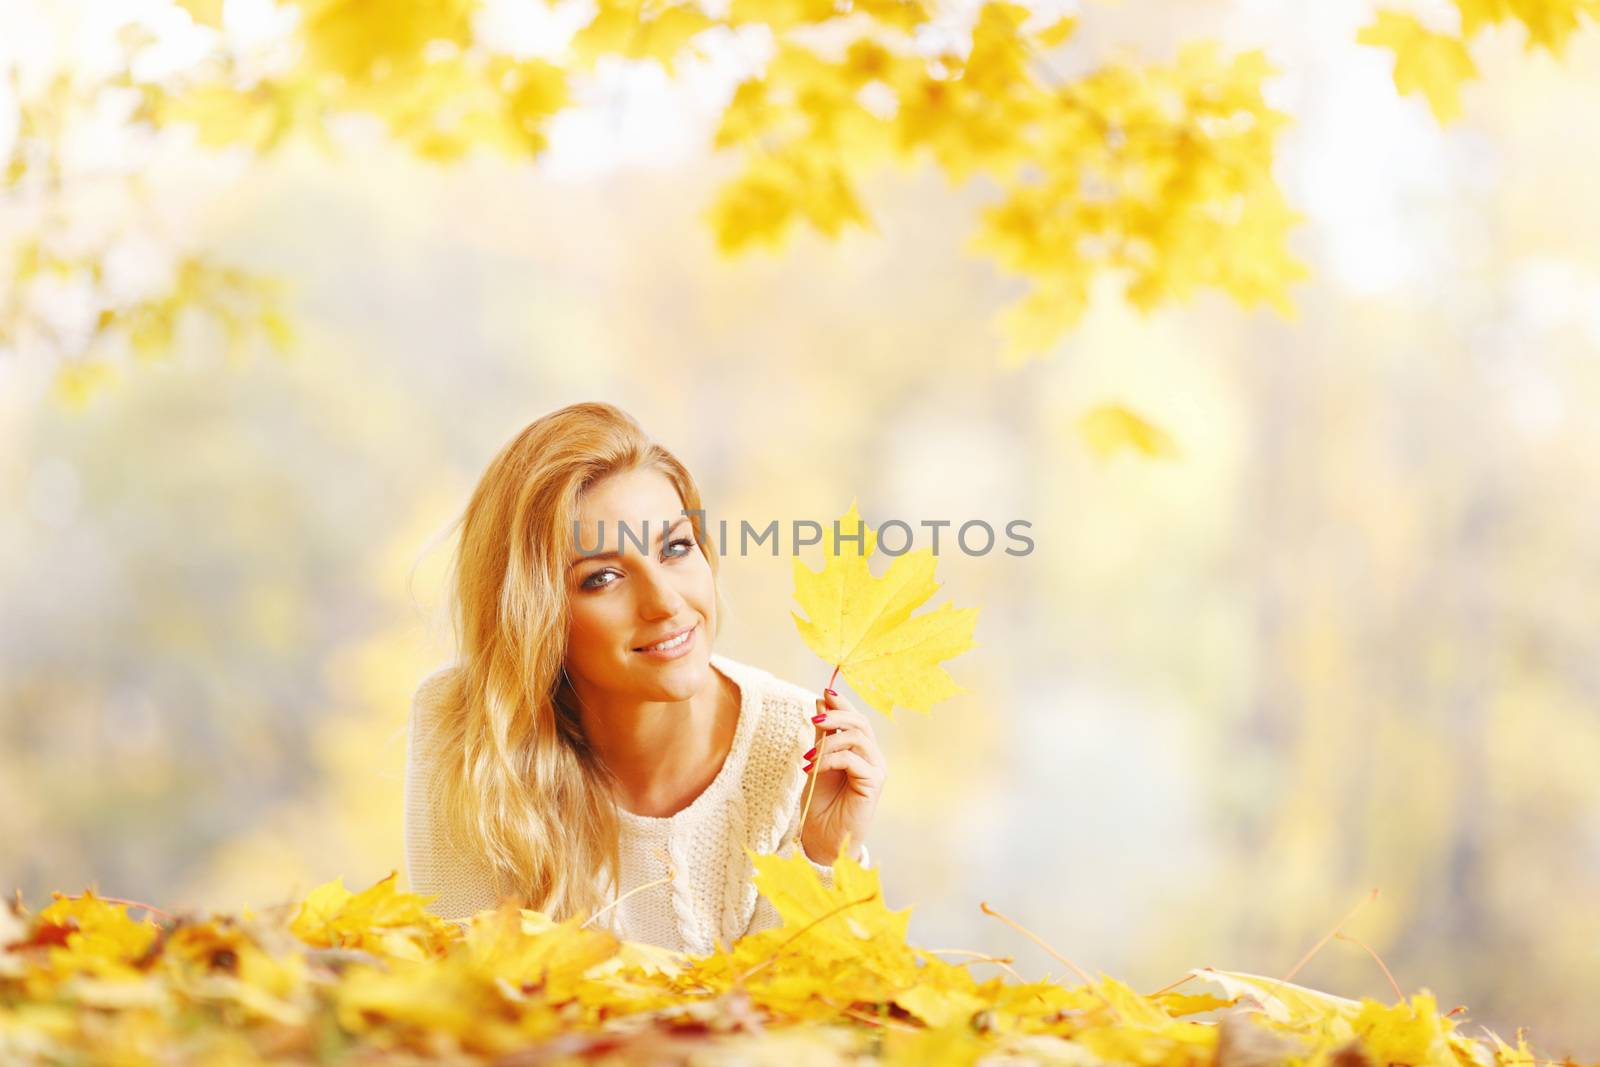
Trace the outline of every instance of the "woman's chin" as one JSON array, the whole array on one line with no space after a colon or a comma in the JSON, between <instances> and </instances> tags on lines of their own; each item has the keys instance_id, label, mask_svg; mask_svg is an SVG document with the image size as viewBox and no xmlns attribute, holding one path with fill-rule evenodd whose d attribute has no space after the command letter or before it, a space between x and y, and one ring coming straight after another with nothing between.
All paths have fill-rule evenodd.
<instances>
[{"instance_id":1,"label":"woman's chin","mask_svg":"<svg viewBox=\"0 0 1600 1067\"><path fill-rule=\"evenodd\" d=\"M701 690L710 677L709 655L702 649L696 648L681 656L668 660L664 660L638 653L632 655L632 675L644 682L651 689L661 694L653 698L660 700L686 699Z\"/></svg>"}]
</instances>

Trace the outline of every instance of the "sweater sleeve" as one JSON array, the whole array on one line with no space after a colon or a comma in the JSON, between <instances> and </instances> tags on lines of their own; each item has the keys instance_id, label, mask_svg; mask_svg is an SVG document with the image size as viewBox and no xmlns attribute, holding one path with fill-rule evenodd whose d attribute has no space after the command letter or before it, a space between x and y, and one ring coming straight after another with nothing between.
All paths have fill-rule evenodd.
<instances>
[{"instance_id":1,"label":"sweater sleeve","mask_svg":"<svg viewBox=\"0 0 1600 1067\"><path fill-rule=\"evenodd\" d=\"M408 889L413 893L436 897L425 906L441 918L462 920L495 905L494 882L486 862L480 857L467 856L449 847L440 828L426 773L433 749L429 710L424 697L429 687L425 680L414 698L411 711L404 788L404 838Z\"/></svg>"}]
</instances>

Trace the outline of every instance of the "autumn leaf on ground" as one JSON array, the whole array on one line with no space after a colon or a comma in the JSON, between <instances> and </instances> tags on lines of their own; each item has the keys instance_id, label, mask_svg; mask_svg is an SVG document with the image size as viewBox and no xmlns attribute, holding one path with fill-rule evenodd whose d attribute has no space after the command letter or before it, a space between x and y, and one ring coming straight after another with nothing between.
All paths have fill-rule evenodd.
<instances>
[{"instance_id":1,"label":"autumn leaf on ground","mask_svg":"<svg viewBox=\"0 0 1600 1067\"><path fill-rule=\"evenodd\" d=\"M1354 1029L1362 1038L1368 1052L1375 1063L1447 1063L1454 1059L1448 1038L1455 1021L1441 1016L1434 995L1427 989L1411 996L1409 1003L1403 1002L1390 1006L1369 998L1361 1001L1361 1011L1353 1022Z\"/></svg>"},{"instance_id":2,"label":"autumn leaf on ground","mask_svg":"<svg viewBox=\"0 0 1600 1067\"><path fill-rule=\"evenodd\" d=\"M895 705L926 712L934 702L968 691L953 681L939 663L972 648L977 609L957 609L949 604L912 619L912 613L940 588L933 575L937 560L930 547L896 556L882 577L872 575L868 562L878 542L874 531L860 518L855 500L837 524L839 538L824 534L824 565L815 573L796 557L793 564L795 597L809 618L790 612L808 646L849 682L869 705L891 718ZM860 531L860 544L850 540Z\"/></svg>"},{"instance_id":3,"label":"autumn leaf on ground","mask_svg":"<svg viewBox=\"0 0 1600 1067\"><path fill-rule=\"evenodd\" d=\"M911 908L892 911L885 902L876 870L862 867L847 851L835 862L832 883L826 883L803 854L761 854L747 848L755 873L755 885L783 920L780 925L740 939L732 949L700 961L684 978L714 991L742 987L759 1007L786 1015L831 1017L834 1005L856 1002L896 1003L912 1014L941 1015L968 1001L977 986L969 972L936 959L923 966L906 939ZM988 998L971 1002L969 1013L989 1005Z\"/></svg>"},{"instance_id":4,"label":"autumn leaf on ground","mask_svg":"<svg viewBox=\"0 0 1600 1067\"><path fill-rule=\"evenodd\" d=\"M645 966L610 934L509 903L477 913L466 926L413 922L426 897L394 891L394 874L356 893L335 880L267 919L245 914L177 915L138 904L164 921L132 920L128 902L85 892L30 914L20 900L0 903L0 1063L449 1063L472 1067L534 1063L907 1064L1048 1063L1104 1067L1271 1067L1291 1060L1309 1067L1526 1067L1545 1062L1517 1031L1515 1048L1488 1031L1488 1040L1472 1039L1426 989L1393 1005L1351 1000L1259 975L1203 968L1188 973L1223 985L1227 998L1164 991L1146 996L1105 974L1076 986L1020 979L1003 958L957 949L920 949L907 942L909 909L889 910L875 870L861 867L845 849L829 886L803 857L751 854L758 884L783 921L706 956L681 956L682 967ZM983 980L936 955L953 951L1003 966L1006 973ZM1236 1003L1241 1009L1215 1024L1179 1017Z\"/></svg>"},{"instance_id":5,"label":"autumn leaf on ground","mask_svg":"<svg viewBox=\"0 0 1600 1067\"><path fill-rule=\"evenodd\" d=\"M534 937L527 936L521 910L509 905L475 914L462 941L467 961L477 973L510 981L515 985L536 984L556 1000L571 997L586 971L613 958L622 946L619 940L606 931L583 928L581 916L554 923Z\"/></svg>"},{"instance_id":6,"label":"autumn leaf on ground","mask_svg":"<svg viewBox=\"0 0 1600 1067\"><path fill-rule=\"evenodd\" d=\"M1099 458L1105 459L1124 449L1131 449L1151 458L1171 458L1179 455L1179 450L1173 438L1159 426L1148 421L1132 409L1120 404L1108 403L1097 406L1080 417L1078 427L1083 439Z\"/></svg>"},{"instance_id":7,"label":"autumn leaf on ground","mask_svg":"<svg viewBox=\"0 0 1600 1067\"><path fill-rule=\"evenodd\" d=\"M134 921L122 907L107 902L90 891L78 897L61 896L39 913L33 942L47 949L51 974L60 977L80 974L114 978L132 977L138 973L135 964L157 938L159 931L149 919Z\"/></svg>"},{"instance_id":8,"label":"autumn leaf on ground","mask_svg":"<svg viewBox=\"0 0 1600 1067\"><path fill-rule=\"evenodd\" d=\"M1204 967L1193 969L1189 975L1219 984L1229 997L1242 1001L1250 1010L1257 1011L1278 1024L1293 1020L1335 1018L1354 1019L1361 1009L1360 1002L1264 976Z\"/></svg>"},{"instance_id":9,"label":"autumn leaf on ground","mask_svg":"<svg viewBox=\"0 0 1600 1067\"><path fill-rule=\"evenodd\" d=\"M789 935L805 929L803 953L813 961L835 961L873 969L908 986L916 980L916 960L906 941L911 908L891 911L883 900L878 871L862 867L850 854L842 855L835 864L833 885L828 886L803 855L782 856L759 854L747 849L754 867L756 888L772 903Z\"/></svg>"},{"instance_id":10,"label":"autumn leaf on ground","mask_svg":"<svg viewBox=\"0 0 1600 1067\"><path fill-rule=\"evenodd\" d=\"M1083 1034L1080 1041L1093 1052L1099 1062L1115 1062L1140 1059L1157 1040L1164 1049L1164 1060L1170 1064L1213 1062L1218 1034L1214 1025L1173 1018L1161 1004L1108 975L1102 974L1093 986L1079 987L1076 992L1091 993L1104 1003L1106 1023Z\"/></svg>"},{"instance_id":11,"label":"autumn leaf on ground","mask_svg":"<svg viewBox=\"0 0 1600 1067\"><path fill-rule=\"evenodd\" d=\"M409 958L420 958L445 943L454 925L425 910L425 898L396 890L397 871L393 871L357 895L344 886L341 877L312 889L289 924L290 931L312 946L356 948Z\"/></svg>"}]
</instances>

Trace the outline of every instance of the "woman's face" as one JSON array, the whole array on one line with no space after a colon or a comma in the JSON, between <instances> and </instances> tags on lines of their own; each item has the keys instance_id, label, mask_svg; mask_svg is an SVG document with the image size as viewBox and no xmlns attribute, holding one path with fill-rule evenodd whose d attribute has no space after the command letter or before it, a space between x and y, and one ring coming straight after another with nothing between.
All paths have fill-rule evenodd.
<instances>
[{"instance_id":1,"label":"woman's face","mask_svg":"<svg viewBox=\"0 0 1600 1067\"><path fill-rule=\"evenodd\" d=\"M682 515L683 505L672 482L657 469L643 468L608 476L590 487L579 500L579 531L583 556L575 547L568 571L569 621L566 669L575 682L598 691L645 700L684 701L707 683L715 616L715 592L710 565L697 544L693 518ZM689 635L683 645L660 653L643 649L687 629Z\"/></svg>"}]
</instances>

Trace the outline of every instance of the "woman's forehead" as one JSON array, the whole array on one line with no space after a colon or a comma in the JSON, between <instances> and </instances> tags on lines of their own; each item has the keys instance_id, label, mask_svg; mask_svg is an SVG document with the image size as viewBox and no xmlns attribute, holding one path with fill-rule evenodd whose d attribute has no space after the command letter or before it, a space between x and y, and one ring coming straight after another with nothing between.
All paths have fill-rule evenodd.
<instances>
[{"instance_id":1,"label":"woman's forehead","mask_svg":"<svg viewBox=\"0 0 1600 1067\"><path fill-rule=\"evenodd\" d=\"M609 529L624 522L634 529L642 529L646 520L654 530L665 520L668 524L682 517L683 507L675 486L661 472L654 470L640 470L610 476L592 486L580 497L578 510L580 522L587 528L593 528L603 521Z\"/></svg>"}]
</instances>

